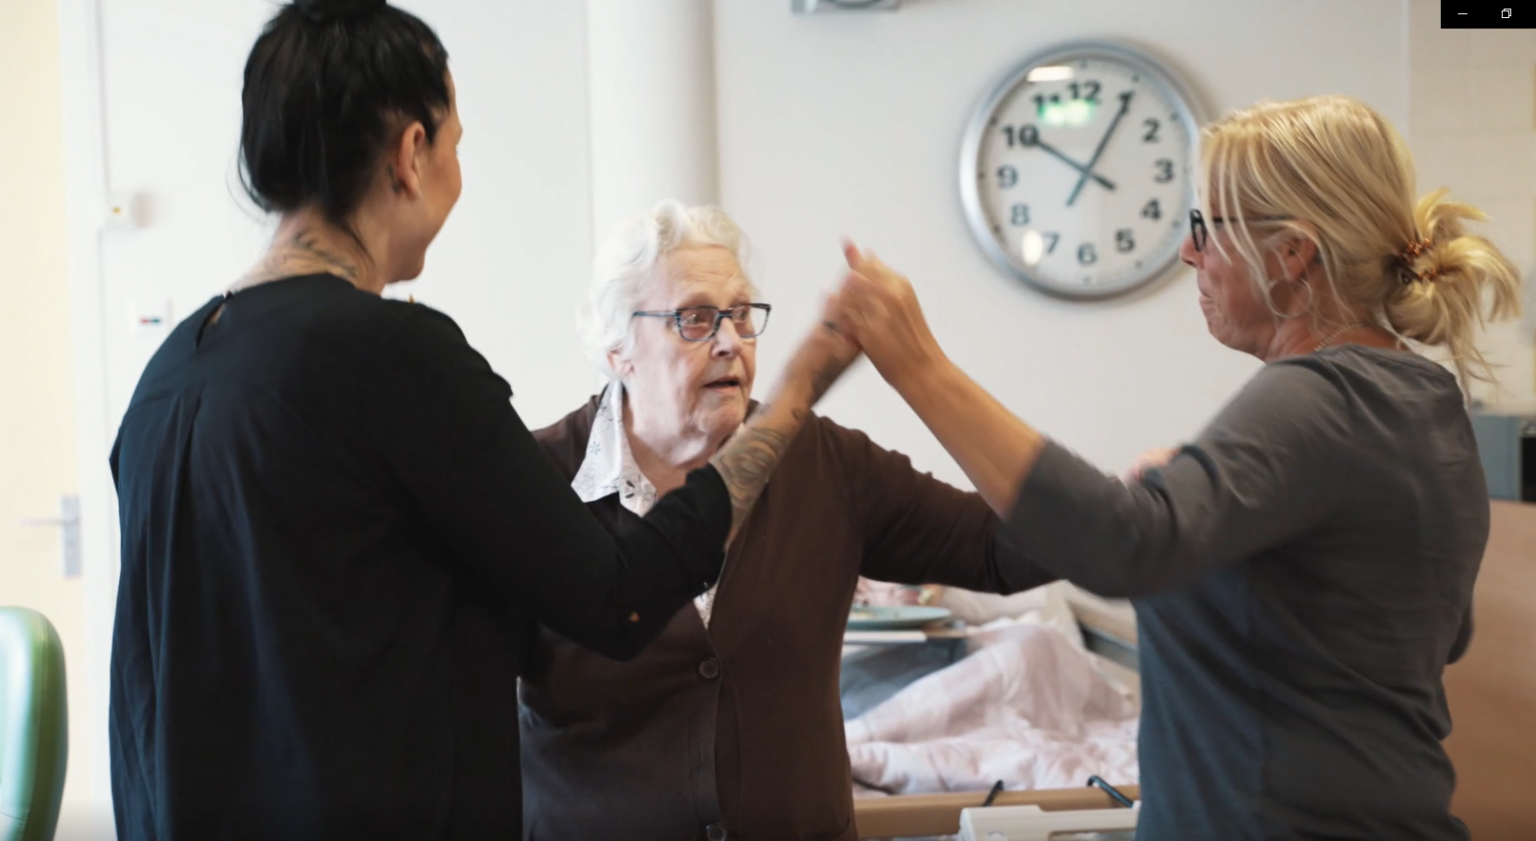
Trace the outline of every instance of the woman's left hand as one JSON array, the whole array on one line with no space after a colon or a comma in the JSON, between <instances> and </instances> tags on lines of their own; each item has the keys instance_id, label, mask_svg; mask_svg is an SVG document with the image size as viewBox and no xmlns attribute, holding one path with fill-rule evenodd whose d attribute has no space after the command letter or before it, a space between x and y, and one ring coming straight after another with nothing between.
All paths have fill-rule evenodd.
<instances>
[{"instance_id":1,"label":"woman's left hand","mask_svg":"<svg viewBox=\"0 0 1536 841\"><path fill-rule=\"evenodd\" d=\"M1123 483L1129 484L1139 480L1146 470L1164 466L1174 458L1179 452L1179 448L1158 448L1144 453L1137 457L1135 462L1122 478Z\"/></svg>"},{"instance_id":2,"label":"woman's left hand","mask_svg":"<svg viewBox=\"0 0 1536 841\"><path fill-rule=\"evenodd\" d=\"M820 321L803 339L792 355L784 371L785 385L793 386L797 385L805 387L810 405L814 405L861 354L861 347L836 321L842 310L840 295L834 294L825 301Z\"/></svg>"},{"instance_id":3,"label":"woman's left hand","mask_svg":"<svg viewBox=\"0 0 1536 841\"><path fill-rule=\"evenodd\" d=\"M893 385L930 365L943 361L944 355L927 324L910 281L871 254L866 254L851 242L844 242L844 254L850 269L837 296L836 314L832 318L842 330L850 333L885 379Z\"/></svg>"}]
</instances>

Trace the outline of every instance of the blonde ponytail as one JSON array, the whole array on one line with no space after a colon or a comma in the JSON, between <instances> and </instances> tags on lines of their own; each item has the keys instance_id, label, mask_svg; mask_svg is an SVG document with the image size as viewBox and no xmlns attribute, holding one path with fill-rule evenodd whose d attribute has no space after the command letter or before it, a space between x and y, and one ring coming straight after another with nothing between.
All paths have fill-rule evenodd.
<instances>
[{"instance_id":1,"label":"blonde ponytail","mask_svg":"<svg viewBox=\"0 0 1536 841\"><path fill-rule=\"evenodd\" d=\"M1446 348L1462 379L1493 380L1490 367L1475 342L1478 330L1489 320L1501 320L1518 316L1520 278L1514 266L1486 238L1466 233L1463 220L1484 221L1487 215L1473 206L1445 199L1447 191L1442 189L1421 198L1414 209L1414 225L1421 238L1391 260L1399 283L1383 301L1383 313L1388 324L1403 337L1426 346Z\"/></svg>"},{"instance_id":2,"label":"blonde ponytail","mask_svg":"<svg viewBox=\"0 0 1536 841\"><path fill-rule=\"evenodd\" d=\"M1520 279L1514 266L1487 239L1465 232L1464 221L1483 221L1486 215L1472 206L1447 200L1443 189L1414 202L1414 169L1410 152L1397 131L1373 109L1352 97L1334 95L1284 102L1262 102L1208 125L1202 135L1203 190L1228 218L1237 255L1247 263L1258 295L1274 309L1264 271L1264 254L1288 240L1305 239L1314 243L1329 293L1348 310L1369 314L1402 337L1425 347L1447 350L1465 388L1470 379L1492 380L1490 367L1474 342L1484 322L1518 316Z\"/></svg>"}]
</instances>

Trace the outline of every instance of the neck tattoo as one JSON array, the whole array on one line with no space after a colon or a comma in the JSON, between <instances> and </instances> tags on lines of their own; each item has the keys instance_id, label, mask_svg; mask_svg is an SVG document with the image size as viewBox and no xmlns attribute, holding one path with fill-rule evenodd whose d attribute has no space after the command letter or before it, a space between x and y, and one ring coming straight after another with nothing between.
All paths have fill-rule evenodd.
<instances>
[{"instance_id":1,"label":"neck tattoo","mask_svg":"<svg viewBox=\"0 0 1536 841\"><path fill-rule=\"evenodd\" d=\"M338 249L329 247L313 229L306 227L299 230L286 242L271 249L257 267L226 290L224 294L226 298L247 288L282 278L315 273L331 274L358 285L360 274L356 261L349 255Z\"/></svg>"}]
</instances>

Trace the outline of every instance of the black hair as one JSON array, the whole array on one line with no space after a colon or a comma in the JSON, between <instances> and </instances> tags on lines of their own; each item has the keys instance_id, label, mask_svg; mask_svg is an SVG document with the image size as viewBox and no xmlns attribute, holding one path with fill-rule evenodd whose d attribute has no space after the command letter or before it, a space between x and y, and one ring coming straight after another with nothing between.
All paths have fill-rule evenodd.
<instances>
[{"instance_id":1,"label":"black hair","mask_svg":"<svg viewBox=\"0 0 1536 841\"><path fill-rule=\"evenodd\" d=\"M297 0L281 9L267 24L247 59L242 96L241 175L247 194L264 211L287 212L315 205L328 221L357 238L349 221L372 182L381 155L405 124L419 120L429 143L435 140L441 116L450 105L447 77L447 53L434 31L418 18L381 0Z\"/></svg>"}]
</instances>

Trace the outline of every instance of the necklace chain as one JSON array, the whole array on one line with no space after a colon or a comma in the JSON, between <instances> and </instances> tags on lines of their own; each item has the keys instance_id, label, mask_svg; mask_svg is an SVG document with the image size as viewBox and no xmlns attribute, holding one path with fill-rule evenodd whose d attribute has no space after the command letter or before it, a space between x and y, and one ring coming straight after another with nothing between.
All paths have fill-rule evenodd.
<instances>
[{"instance_id":1,"label":"necklace chain","mask_svg":"<svg viewBox=\"0 0 1536 841\"><path fill-rule=\"evenodd\" d=\"M1314 347L1312 352L1316 352L1331 346L1340 336L1349 331L1356 328L1369 326L1368 322L1355 322L1343 326L1327 336L1325 339Z\"/></svg>"}]
</instances>

